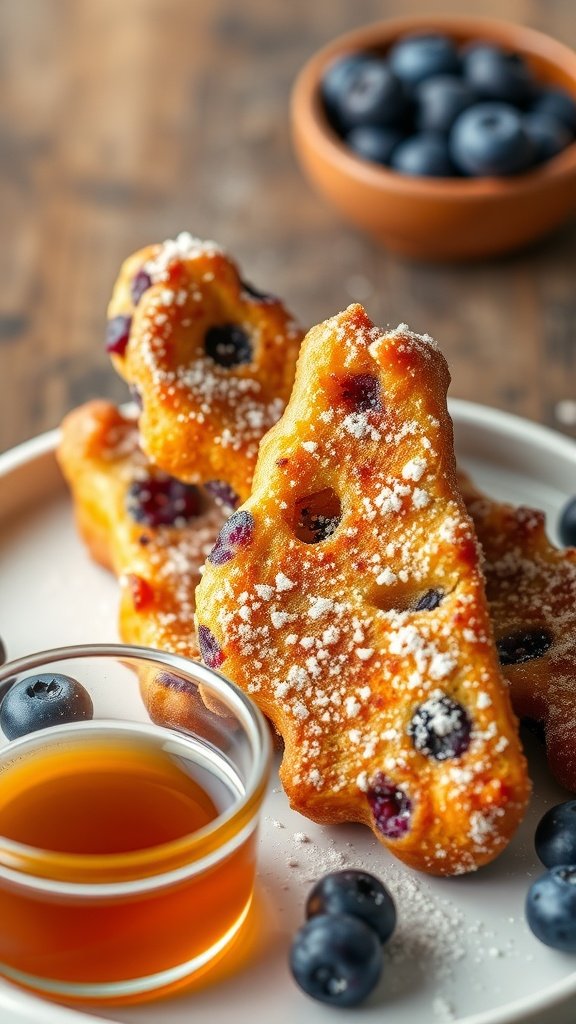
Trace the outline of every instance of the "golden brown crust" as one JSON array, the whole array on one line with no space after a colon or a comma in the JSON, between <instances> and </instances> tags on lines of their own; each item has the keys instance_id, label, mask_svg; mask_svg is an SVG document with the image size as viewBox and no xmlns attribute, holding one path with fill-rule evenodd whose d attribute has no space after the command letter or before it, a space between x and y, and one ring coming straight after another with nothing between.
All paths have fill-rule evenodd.
<instances>
[{"instance_id":1,"label":"golden brown crust","mask_svg":"<svg viewBox=\"0 0 576 1024\"><path fill-rule=\"evenodd\" d=\"M576 549L559 550L547 539L544 513L531 509L494 501L479 491L465 473L459 472L459 485L483 550L486 589L495 636L504 661L502 670L510 685L512 704L518 716L531 718L544 726L548 763L558 782L576 792Z\"/></svg>"},{"instance_id":2,"label":"golden brown crust","mask_svg":"<svg viewBox=\"0 0 576 1024\"><path fill-rule=\"evenodd\" d=\"M194 658L199 656L194 620L194 592L200 577L200 570L225 517L206 494L201 496L202 512L184 524L155 526L135 520L128 510L129 491L134 484L152 480L167 481L166 475L151 466L139 447L136 421L122 414L112 403L96 400L76 409L65 418L57 454L59 463L71 489L79 531L93 557L116 574L120 582L119 633L124 642L155 648ZM141 677L144 698L152 718L165 724L191 726L197 724L197 715L207 713L195 696L167 674L152 673Z\"/></svg>"},{"instance_id":3,"label":"golden brown crust","mask_svg":"<svg viewBox=\"0 0 576 1024\"><path fill-rule=\"evenodd\" d=\"M362 821L404 862L431 873L450 874L471 870L492 859L507 844L524 811L530 787L514 718L493 643L475 537L456 485L451 423L446 410L447 366L430 339L414 335L403 326L383 336L358 304L310 331L301 349L293 393L282 420L263 438L250 500L227 521L209 559L196 596L201 651L207 663L218 666L253 697L284 737L286 750L280 773L292 806L317 822ZM450 743L459 743L469 729L469 746L451 757Z\"/></svg>"},{"instance_id":4,"label":"golden brown crust","mask_svg":"<svg viewBox=\"0 0 576 1024\"><path fill-rule=\"evenodd\" d=\"M242 281L235 263L213 242L202 242L183 232L177 239L142 249L124 262L108 309L109 323L123 317L129 320L129 339L124 350L111 355L120 374L137 389L143 403L140 424L142 443L153 463L179 479L194 483L224 481L242 501L248 496L260 438L278 419L289 397L302 333L278 298L260 296ZM229 341L217 331L236 331Z\"/></svg>"}]
</instances>

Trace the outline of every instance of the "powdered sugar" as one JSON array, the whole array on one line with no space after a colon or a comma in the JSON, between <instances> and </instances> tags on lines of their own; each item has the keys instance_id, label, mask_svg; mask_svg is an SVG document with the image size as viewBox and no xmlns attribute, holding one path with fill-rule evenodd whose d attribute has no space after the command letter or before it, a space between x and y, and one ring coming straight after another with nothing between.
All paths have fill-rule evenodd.
<instances>
[{"instance_id":1,"label":"powdered sugar","mask_svg":"<svg viewBox=\"0 0 576 1024\"><path fill-rule=\"evenodd\" d=\"M432 799L430 814L441 819L446 784L450 789L458 835L452 837L439 827L418 837L420 863L455 873L475 868L475 850L485 855L500 842L496 814L479 843L480 819L471 819L472 810L484 807L483 781L503 769L494 760L509 743L514 724L503 714L501 723L479 723L458 753L462 768L478 767L471 775L449 776L450 765L424 770L421 758L433 756L426 746L412 743L409 724L419 705L457 689L474 719L478 686L494 702L500 681L492 663L484 665L488 627L471 528L456 495L446 497L443 408L419 390L418 372L436 374L444 384L444 363L429 344L400 331L385 336L366 324L352 306L350 329L345 315L315 329L318 343L334 353L325 385L313 365L305 379L310 412L307 421L299 404L297 431L288 414L272 436L266 473L248 506L264 540L256 553L246 547L226 567L226 586L215 612L222 629L222 648L232 650L229 672L256 695L262 694L267 709L292 736L284 779L291 797L314 816L316 806L324 821L338 816L342 800L357 801L360 793L378 791L378 773L389 775L392 794L401 794L408 807ZM341 500L342 518L335 516L335 528L317 543L305 543L290 530L290 508L306 506L301 480L309 475L314 455L312 495L331 491ZM395 359L415 373L407 406L397 409L391 399L397 379ZM382 400L350 412L350 395L368 401L358 381L374 380L377 372ZM253 614L241 623L237 596L247 587ZM334 385L336 350L347 373L341 385ZM444 541L443 528L467 556L460 559ZM333 405L333 390L344 395L344 409ZM436 739L444 736L439 704ZM277 514L282 501L289 510L280 520ZM280 706L265 701L270 688ZM313 435L314 452L302 447ZM311 786L323 799L305 795ZM255 654L263 664L262 671L254 667Z\"/></svg>"},{"instance_id":2,"label":"powdered sugar","mask_svg":"<svg viewBox=\"0 0 576 1024\"><path fill-rule=\"evenodd\" d=\"M308 617L316 621L334 608L334 601L331 599L319 596L310 596L309 599L310 605L308 611Z\"/></svg>"},{"instance_id":3,"label":"powdered sugar","mask_svg":"<svg viewBox=\"0 0 576 1024\"><path fill-rule=\"evenodd\" d=\"M149 277L151 285L138 296L138 318L134 318L122 372L143 396L142 432L148 453L154 462L178 478L189 481L225 480L237 494L245 494L252 474L260 440L281 415L290 391L291 379L302 331L277 299L263 300L244 288L236 266L216 242L201 240L183 231L155 248L141 271ZM221 453L235 454L233 462ZM114 295L126 294L120 287ZM131 281L121 282L129 289Z\"/></svg>"},{"instance_id":4,"label":"powdered sugar","mask_svg":"<svg viewBox=\"0 0 576 1024\"><path fill-rule=\"evenodd\" d=\"M357 439L362 439L368 437L372 440L377 441L381 438L381 434L371 423L367 413L359 412L352 413L344 417L342 424L345 431L352 435Z\"/></svg>"},{"instance_id":5,"label":"powdered sugar","mask_svg":"<svg viewBox=\"0 0 576 1024\"><path fill-rule=\"evenodd\" d=\"M175 239L168 239L160 246L156 255L147 261L144 268L154 282L165 280L166 272L171 264L178 260L196 258L201 255L220 253L224 250L215 242L202 240L193 236L188 232L184 231L178 234ZM174 296L174 292L165 290L162 294Z\"/></svg>"},{"instance_id":6,"label":"powdered sugar","mask_svg":"<svg viewBox=\"0 0 576 1024\"><path fill-rule=\"evenodd\" d=\"M260 871L265 886L271 888L275 911L280 917L284 939L281 955L286 956L292 936L304 920L304 905L312 886L328 872L351 869L367 870L382 880L394 898L398 915L395 933L384 949L383 981L364 1013L376 1017L441 1024L499 1004L498 989L510 968L521 975L527 957L521 938L527 927L499 910L490 881L479 875L468 883L450 883L429 880L392 861L369 836L350 826L328 831L307 823L305 834L300 831L300 818L285 806L267 818L261 850ZM280 832L271 819L279 817L285 826ZM461 902L458 887L466 889L466 899Z\"/></svg>"},{"instance_id":7,"label":"powdered sugar","mask_svg":"<svg viewBox=\"0 0 576 1024\"><path fill-rule=\"evenodd\" d=\"M410 460L402 467L401 475L403 479L418 482L424 474L427 466L427 460L421 456L416 456Z\"/></svg>"},{"instance_id":8,"label":"powdered sugar","mask_svg":"<svg viewBox=\"0 0 576 1024\"><path fill-rule=\"evenodd\" d=\"M280 593L291 590L296 586L295 582L287 577L284 573L280 572L276 574L275 579L276 589L277 593Z\"/></svg>"}]
</instances>

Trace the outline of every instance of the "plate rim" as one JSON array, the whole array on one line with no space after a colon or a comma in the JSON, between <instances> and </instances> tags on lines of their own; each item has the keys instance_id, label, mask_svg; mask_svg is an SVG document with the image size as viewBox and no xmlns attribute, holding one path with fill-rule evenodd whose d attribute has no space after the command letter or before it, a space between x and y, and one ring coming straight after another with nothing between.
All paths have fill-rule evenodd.
<instances>
[{"instance_id":1,"label":"plate rim","mask_svg":"<svg viewBox=\"0 0 576 1024\"><path fill-rule=\"evenodd\" d=\"M509 412L463 399L451 399L448 404L457 432L458 424L477 427L482 430L511 437L525 446L552 450L576 465L576 441L554 429ZM48 1001L31 993L19 989L0 977L0 1007L17 1014L15 1019L25 1024L100 1024L107 1020L111 1024L122 1024L109 1017L94 1016L92 1012ZM574 970L568 975L535 994L510 1001L501 1007L454 1019L454 1024L520 1024L543 1010L561 1009L570 996L576 997L576 963ZM0 453L0 478L5 477L29 463L54 454L60 435L60 428L53 428Z\"/></svg>"}]
</instances>

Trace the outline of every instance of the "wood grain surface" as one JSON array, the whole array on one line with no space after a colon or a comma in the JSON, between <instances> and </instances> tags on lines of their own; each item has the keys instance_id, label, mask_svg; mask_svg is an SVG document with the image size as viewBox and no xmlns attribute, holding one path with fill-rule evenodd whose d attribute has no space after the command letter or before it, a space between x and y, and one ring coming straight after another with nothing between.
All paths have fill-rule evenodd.
<instances>
[{"instance_id":1,"label":"wood grain surface","mask_svg":"<svg viewBox=\"0 0 576 1024\"><path fill-rule=\"evenodd\" d=\"M317 322L358 298L380 324L403 322L437 337L448 358L453 376L452 394L508 410L557 426L576 437L576 221L531 250L487 264L455 267L420 265L397 258L342 224L335 213L315 196L299 171L291 147L287 110L290 85L304 60L325 41L348 28L386 16L441 11L493 15L531 24L576 47L576 4L570 0L444 0L440 6L427 0L196 0L4 0L0 6L0 308L0 449L56 425L67 410L92 396L126 397L125 387L112 371L103 348L106 303L121 259L133 249L185 229L220 241L236 255L250 280L282 295L304 324Z\"/></svg>"}]
</instances>

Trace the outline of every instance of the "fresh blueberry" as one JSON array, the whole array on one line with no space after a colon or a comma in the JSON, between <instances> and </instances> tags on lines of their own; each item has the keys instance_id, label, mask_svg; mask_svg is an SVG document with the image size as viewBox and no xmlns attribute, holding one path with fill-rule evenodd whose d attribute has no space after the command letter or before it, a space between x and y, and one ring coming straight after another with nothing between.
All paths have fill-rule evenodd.
<instances>
[{"instance_id":1,"label":"fresh blueberry","mask_svg":"<svg viewBox=\"0 0 576 1024\"><path fill-rule=\"evenodd\" d=\"M348 90L349 83L359 67L371 59L369 55L364 53L356 53L337 59L331 63L324 73L321 82L321 93L328 116L337 126L338 117L337 110L341 100Z\"/></svg>"},{"instance_id":2,"label":"fresh blueberry","mask_svg":"<svg viewBox=\"0 0 576 1024\"><path fill-rule=\"evenodd\" d=\"M412 802L405 792L380 772L372 783L367 792L367 799L377 828L386 838L391 840L400 839L407 833L410 827L412 808Z\"/></svg>"},{"instance_id":3,"label":"fresh blueberry","mask_svg":"<svg viewBox=\"0 0 576 1024\"><path fill-rule=\"evenodd\" d=\"M202 512L202 501L200 489L194 485L186 484L165 474L159 474L135 480L127 491L126 502L127 511L134 521L155 528L166 526L183 527Z\"/></svg>"},{"instance_id":4,"label":"fresh blueberry","mask_svg":"<svg viewBox=\"0 0 576 1024\"><path fill-rule=\"evenodd\" d=\"M374 876L366 872L358 870L343 870L328 874L319 880L310 892L306 905L306 917L310 918L322 914L338 915L343 914L359 918L376 931L382 943L386 943L393 933L396 923L396 910L394 902L386 887Z\"/></svg>"},{"instance_id":5,"label":"fresh blueberry","mask_svg":"<svg viewBox=\"0 0 576 1024\"><path fill-rule=\"evenodd\" d=\"M566 503L561 512L559 522L559 534L561 543L567 547L572 546L576 547L576 495Z\"/></svg>"},{"instance_id":6,"label":"fresh blueberry","mask_svg":"<svg viewBox=\"0 0 576 1024\"><path fill-rule=\"evenodd\" d=\"M393 45L388 54L390 67L396 76L408 86L412 87L430 77L442 74L457 74L460 66L459 58L454 42L444 35L433 33L415 34L405 36Z\"/></svg>"},{"instance_id":7,"label":"fresh blueberry","mask_svg":"<svg viewBox=\"0 0 576 1024\"><path fill-rule=\"evenodd\" d=\"M390 166L401 173L414 176L439 177L452 177L457 173L450 156L447 140L440 133L422 133L413 135L402 142L394 149L390 161Z\"/></svg>"},{"instance_id":8,"label":"fresh blueberry","mask_svg":"<svg viewBox=\"0 0 576 1024\"><path fill-rule=\"evenodd\" d=\"M83 686L73 678L59 674L42 674L28 677L13 684L4 697L0 706L0 727L9 740L51 726L93 718L93 706L90 696Z\"/></svg>"},{"instance_id":9,"label":"fresh blueberry","mask_svg":"<svg viewBox=\"0 0 576 1024\"><path fill-rule=\"evenodd\" d=\"M401 132L393 128L368 125L354 127L346 137L345 141L349 148L358 155L367 160L384 165L388 164L392 151L403 138Z\"/></svg>"},{"instance_id":10,"label":"fresh blueberry","mask_svg":"<svg viewBox=\"0 0 576 1024\"><path fill-rule=\"evenodd\" d=\"M204 342L206 352L218 365L227 368L250 362L252 358L252 344L249 336L242 326L234 322L210 327L206 332Z\"/></svg>"},{"instance_id":11,"label":"fresh blueberry","mask_svg":"<svg viewBox=\"0 0 576 1024\"><path fill-rule=\"evenodd\" d=\"M553 636L549 629L542 627L534 627L530 629L520 629L497 640L496 644L501 665L512 665L519 664L542 657L551 648L553 641Z\"/></svg>"},{"instance_id":12,"label":"fresh blueberry","mask_svg":"<svg viewBox=\"0 0 576 1024\"><path fill-rule=\"evenodd\" d=\"M450 134L450 150L453 161L463 173L472 176L506 175L518 173L532 164L534 157L534 147L524 127L521 113L508 104L496 102L474 104L456 119Z\"/></svg>"},{"instance_id":13,"label":"fresh blueberry","mask_svg":"<svg viewBox=\"0 0 576 1024\"><path fill-rule=\"evenodd\" d=\"M348 75L345 87L334 104L334 116L340 129L345 132L359 125L395 126L403 119L406 109L406 98L401 84L382 59L375 57L363 59Z\"/></svg>"},{"instance_id":14,"label":"fresh blueberry","mask_svg":"<svg viewBox=\"0 0 576 1024\"><path fill-rule=\"evenodd\" d=\"M108 320L106 331L106 350L108 353L123 356L125 352L129 339L132 320L131 316L124 316L120 315Z\"/></svg>"},{"instance_id":15,"label":"fresh blueberry","mask_svg":"<svg viewBox=\"0 0 576 1024\"><path fill-rule=\"evenodd\" d=\"M562 88L550 88L539 89L531 109L533 113L545 114L560 120L572 133L573 138L576 134L576 100L572 95Z\"/></svg>"},{"instance_id":16,"label":"fresh blueberry","mask_svg":"<svg viewBox=\"0 0 576 1024\"><path fill-rule=\"evenodd\" d=\"M423 81L418 86L415 93L416 109L416 127L419 132L448 132L457 116L476 101L476 97L472 89L463 79L453 75L438 75Z\"/></svg>"},{"instance_id":17,"label":"fresh blueberry","mask_svg":"<svg viewBox=\"0 0 576 1024\"><path fill-rule=\"evenodd\" d=\"M516 105L526 104L534 95L535 83L529 67L519 54L505 51L494 45L480 43L472 46L462 56L464 78L478 96L483 99L501 101Z\"/></svg>"},{"instance_id":18,"label":"fresh blueberry","mask_svg":"<svg viewBox=\"0 0 576 1024\"><path fill-rule=\"evenodd\" d=\"M563 865L554 867L535 881L529 889L526 901L526 915L529 926L538 939L547 945L565 952L576 952L576 866Z\"/></svg>"},{"instance_id":19,"label":"fresh blueberry","mask_svg":"<svg viewBox=\"0 0 576 1024\"><path fill-rule=\"evenodd\" d=\"M333 915L323 914L310 919L296 934L290 951L290 966L295 981L307 994L318 1001L342 1007L358 1006L373 991L381 976L383 961L380 941L375 931L358 918L343 914Z\"/></svg>"},{"instance_id":20,"label":"fresh blueberry","mask_svg":"<svg viewBox=\"0 0 576 1024\"><path fill-rule=\"evenodd\" d=\"M437 761L460 757L469 747L472 728L470 718L462 705L443 693L442 695L432 696L417 707L408 726L407 731L416 750Z\"/></svg>"},{"instance_id":21,"label":"fresh blueberry","mask_svg":"<svg viewBox=\"0 0 576 1024\"><path fill-rule=\"evenodd\" d=\"M547 868L568 864L576 864L576 800L571 800L550 808L541 819L537 827L535 835L535 847L538 857Z\"/></svg>"},{"instance_id":22,"label":"fresh blueberry","mask_svg":"<svg viewBox=\"0 0 576 1024\"><path fill-rule=\"evenodd\" d=\"M572 134L565 124L553 116L540 112L533 112L525 115L523 119L523 125L532 143L534 150L534 162L539 163L549 160L568 146L573 138Z\"/></svg>"}]
</instances>

